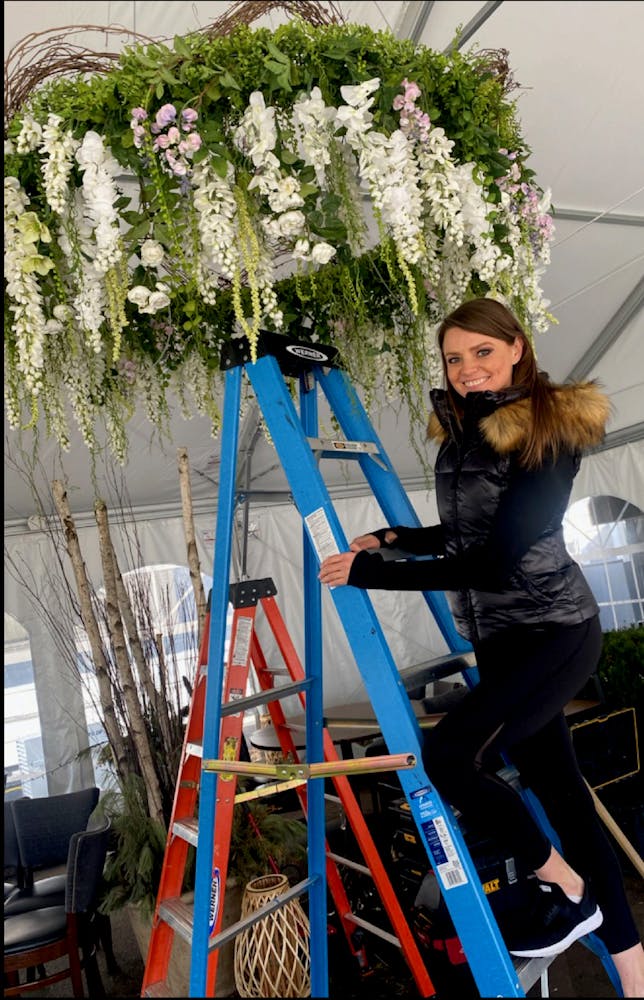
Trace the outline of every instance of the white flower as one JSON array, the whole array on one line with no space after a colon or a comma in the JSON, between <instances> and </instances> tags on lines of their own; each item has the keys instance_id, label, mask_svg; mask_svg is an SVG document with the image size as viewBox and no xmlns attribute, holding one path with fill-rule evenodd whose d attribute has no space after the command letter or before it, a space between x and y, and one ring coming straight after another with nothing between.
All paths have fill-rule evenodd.
<instances>
[{"instance_id":1,"label":"white flower","mask_svg":"<svg viewBox=\"0 0 644 1000\"><path fill-rule=\"evenodd\" d=\"M71 131L62 134L58 128L62 120L59 115L49 114L47 123L42 130L42 139L40 147L46 157L43 161L41 168L43 175L47 200L53 211L60 215L64 214L68 206L68 180L71 172L73 156L79 142L73 138Z\"/></svg>"},{"instance_id":2,"label":"white flower","mask_svg":"<svg viewBox=\"0 0 644 1000\"><path fill-rule=\"evenodd\" d=\"M146 306L142 311L149 313L155 313L168 306L171 300L167 292L167 286L157 282L155 291L151 292Z\"/></svg>"},{"instance_id":3,"label":"white flower","mask_svg":"<svg viewBox=\"0 0 644 1000\"><path fill-rule=\"evenodd\" d=\"M279 179L276 183L275 189L268 195L269 205L274 212L283 212L288 209L301 207L304 203L304 199L300 196L300 185L298 180L290 176Z\"/></svg>"},{"instance_id":4,"label":"white flower","mask_svg":"<svg viewBox=\"0 0 644 1000\"><path fill-rule=\"evenodd\" d=\"M234 140L239 149L251 158L255 166L260 165L266 152L274 148L277 138L277 133L274 120L276 110L272 107L266 108L264 98L261 92L257 91L250 94L249 105L240 124L234 134Z\"/></svg>"},{"instance_id":5,"label":"white flower","mask_svg":"<svg viewBox=\"0 0 644 1000\"><path fill-rule=\"evenodd\" d=\"M16 148L18 153L24 153L36 150L42 139L42 127L28 112L24 117L22 123L22 127L16 141Z\"/></svg>"},{"instance_id":6,"label":"white flower","mask_svg":"<svg viewBox=\"0 0 644 1000\"><path fill-rule=\"evenodd\" d=\"M84 136L81 144L76 153L76 159L83 170L91 165L100 166L106 158L106 155L103 140L99 134L93 131L87 131Z\"/></svg>"},{"instance_id":7,"label":"white flower","mask_svg":"<svg viewBox=\"0 0 644 1000\"><path fill-rule=\"evenodd\" d=\"M287 239L302 232L306 222L306 217L301 211L293 210L282 214L275 220L278 228L279 234Z\"/></svg>"},{"instance_id":8,"label":"white flower","mask_svg":"<svg viewBox=\"0 0 644 1000\"><path fill-rule=\"evenodd\" d=\"M347 104L353 107L358 107L362 106L369 107L373 102L373 98L369 99L369 95L375 92L380 86L380 78L374 78L355 86L341 86L340 91L343 98Z\"/></svg>"},{"instance_id":9,"label":"white flower","mask_svg":"<svg viewBox=\"0 0 644 1000\"><path fill-rule=\"evenodd\" d=\"M170 303L171 299L168 293L170 291L169 286L165 283L157 282L155 286L155 290L151 291L145 287L139 285L134 287L128 291L127 297L129 301L136 305L141 313L150 314L154 314L167 307Z\"/></svg>"},{"instance_id":10,"label":"white flower","mask_svg":"<svg viewBox=\"0 0 644 1000\"><path fill-rule=\"evenodd\" d=\"M162 245L158 242L151 239L146 239L141 247L140 256L142 264L147 267L154 267L160 265L164 258L164 250Z\"/></svg>"},{"instance_id":11,"label":"white flower","mask_svg":"<svg viewBox=\"0 0 644 1000\"><path fill-rule=\"evenodd\" d=\"M314 262L322 265L328 263L336 254L336 248L325 242L320 242L315 244L311 252L311 260Z\"/></svg>"},{"instance_id":12,"label":"white flower","mask_svg":"<svg viewBox=\"0 0 644 1000\"><path fill-rule=\"evenodd\" d=\"M138 307L141 308L147 304L150 296L150 291L145 286L138 285L131 288L128 292L127 299Z\"/></svg>"},{"instance_id":13,"label":"white flower","mask_svg":"<svg viewBox=\"0 0 644 1000\"><path fill-rule=\"evenodd\" d=\"M347 136L350 142L355 136L360 135L368 131L373 120L373 116L365 109L361 108L357 109L347 105L338 107L335 118L336 129L343 128L347 129Z\"/></svg>"},{"instance_id":14,"label":"white flower","mask_svg":"<svg viewBox=\"0 0 644 1000\"><path fill-rule=\"evenodd\" d=\"M325 105L319 87L313 87L309 98L304 94L294 104L292 118L298 141L298 150L304 162L314 167L318 184L323 187L325 180L325 171L331 160L329 147L332 140L337 109Z\"/></svg>"},{"instance_id":15,"label":"white flower","mask_svg":"<svg viewBox=\"0 0 644 1000\"><path fill-rule=\"evenodd\" d=\"M308 239L301 238L296 240L295 245L291 252L294 259L309 260L310 244Z\"/></svg>"},{"instance_id":16,"label":"white flower","mask_svg":"<svg viewBox=\"0 0 644 1000\"><path fill-rule=\"evenodd\" d=\"M76 153L76 158L83 175L82 191L84 202L84 218L92 231L95 244L93 251L94 266L101 273L107 272L122 256L118 215L114 205L118 197L118 191L114 179L120 168L110 150L105 145L103 137L92 131L88 131L84 136L81 144Z\"/></svg>"}]
</instances>

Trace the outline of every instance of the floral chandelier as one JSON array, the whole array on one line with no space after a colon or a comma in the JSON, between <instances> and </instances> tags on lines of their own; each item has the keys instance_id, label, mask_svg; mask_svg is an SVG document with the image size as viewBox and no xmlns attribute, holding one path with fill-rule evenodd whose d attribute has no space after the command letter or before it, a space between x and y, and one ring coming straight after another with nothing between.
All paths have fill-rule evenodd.
<instances>
[{"instance_id":1,"label":"floral chandelier","mask_svg":"<svg viewBox=\"0 0 644 1000\"><path fill-rule=\"evenodd\" d=\"M246 336L253 348L261 328L334 345L354 382L369 396L378 391L405 402L423 424L428 387L441 377L433 336L442 316L469 296L488 295L505 300L532 333L545 330L552 321L540 288L553 230L548 198L536 184L510 92L514 88L504 52L442 54L366 27L296 19L273 31L236 23L226 35L207 31L175 38L173 44L134 44L101 71L48 81L32 91L12 116L5 145L5 400L11 427L34 427L41 418L63 448L69 448L69 419L75 419L91 452L97 448L97 426L103 422L111 451L123 462L127 452L127 422L141 401L154 424L163 427L172 392L187 417L199 411L219 429L220 347L230 338Z\"/></svg>"}]
</instances>

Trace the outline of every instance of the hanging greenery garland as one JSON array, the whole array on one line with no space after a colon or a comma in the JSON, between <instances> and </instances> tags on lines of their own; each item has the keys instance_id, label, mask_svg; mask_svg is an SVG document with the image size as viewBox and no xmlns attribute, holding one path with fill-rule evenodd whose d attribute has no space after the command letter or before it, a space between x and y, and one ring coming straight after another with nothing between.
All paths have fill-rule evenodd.
<instances>
[{"instance_id":1,"label":"hanging greenery garland","mask_svg":"<svg viewBox=\"0 0 644 1000\"><path fill-rule=\"evenodd\" d=\"M43 417L47 432L68 448L70 412L91 451L97 447L97 426L103 421L113 453L123 462L127 453L127 421L142 400L152 421L162 425L170 394L177 394L186 413L207 413L218 430L219 350L228 339L245 335L253 346L260 328L335 345L353 381L369 395L378 387L423 418L428 385L440 377L433 332L443 315L468 296L489 295L504 299L533 333L552 322L540 287L553 232L548 198L535 182L516 112L511 74L504 52L439 53L362 25L312 24L298 17L273 31L238 23L226 36L203 31L162 43L133 44L101 71L48 80L32 91L12 116L5 145L5 399L11 427L34 426Z\"/></svg>"}]
</instances>

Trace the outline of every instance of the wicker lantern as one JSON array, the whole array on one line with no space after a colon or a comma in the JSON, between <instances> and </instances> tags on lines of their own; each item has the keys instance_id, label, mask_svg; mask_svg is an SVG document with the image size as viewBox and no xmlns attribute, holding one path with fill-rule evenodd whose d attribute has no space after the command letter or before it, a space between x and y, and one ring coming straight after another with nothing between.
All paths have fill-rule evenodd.
<instances>
[{"instance_id":1,"label":"wicker lantern","mask_svg":"<svg viewBox=\"0 0 644 1000\"><path fill-rule=\"evenodd\" d=\"M310 953L309 948L310 932L309 921L299 902L295 898L241 932L235 940L234 965L236 989L241 997L263 998L268 997L305 997L310 995ZM245 888L241 908L242 920L290 888L287 875L275 874L252 879Z\"/></svg>"}]
</instances>

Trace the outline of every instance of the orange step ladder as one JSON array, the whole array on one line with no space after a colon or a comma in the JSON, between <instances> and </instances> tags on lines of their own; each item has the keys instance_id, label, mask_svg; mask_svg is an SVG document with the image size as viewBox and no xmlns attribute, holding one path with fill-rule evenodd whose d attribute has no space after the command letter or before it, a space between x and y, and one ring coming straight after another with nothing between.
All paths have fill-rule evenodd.
<instances>
[{"instance_id":1,"label":"orange step ladder","mask_svg":"<svg viewBox=\"0 0 644 1000\"><path fill-rule=\"evenodd\" d=\"M167 981L175 932L191 942L193 913L191 905L180 899L190 844L196 848L199 833L198 802L201 769L217 770L219 776L213 850L213 877L206 996L214 996L219 952L216 937L221 934L234 804L293 788L307 817L306 776L330 777L366 865L332 854L327 847L326 880L350 950L362 969L369 964L363 944L358 944L355 932L359 926L400 947L422 998L435 996L434 987L346 774L409 767L403 755L342 762L327 731L323 730L324 764L299 765L297 750L279 700L296 693L304 706L307 679L276 602L274 581L266 579L234 584L230 588L233 618L221 713L220 760L203 761L202 746L207 666L208 619L199 654L199 665L188 720L141 992L141 996L169 996ZM244 710L266 703L285 759L293 763L275 766L240 762ZM353 915L338 866L346 865L372 877L396 935ZM292 682L276 686L255 630L256 606L261 605ZM237 775L269 774L278 781L236 795ZM245 696L251 664L261 693Z\"/></svg>"}]
</instances>

